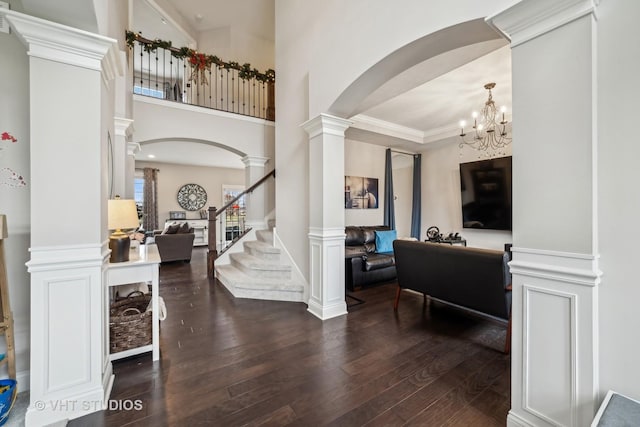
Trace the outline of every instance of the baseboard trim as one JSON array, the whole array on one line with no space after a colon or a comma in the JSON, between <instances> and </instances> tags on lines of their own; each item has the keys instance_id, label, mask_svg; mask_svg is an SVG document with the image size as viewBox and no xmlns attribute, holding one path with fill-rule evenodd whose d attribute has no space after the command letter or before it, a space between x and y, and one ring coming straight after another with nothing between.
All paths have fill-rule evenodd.
<instances>
[{"instance_id":1,"label":"baseboard trim","mask_svg":"<svg viewBox=\"0 0 640 427\"><path fill-rule=\"evenodd\" d=\"M513 411L509 411L507 418L507 427L535 427L535 425L528 422L528 421L521 417L513 413Z\"/></svg>"}]
</instances>

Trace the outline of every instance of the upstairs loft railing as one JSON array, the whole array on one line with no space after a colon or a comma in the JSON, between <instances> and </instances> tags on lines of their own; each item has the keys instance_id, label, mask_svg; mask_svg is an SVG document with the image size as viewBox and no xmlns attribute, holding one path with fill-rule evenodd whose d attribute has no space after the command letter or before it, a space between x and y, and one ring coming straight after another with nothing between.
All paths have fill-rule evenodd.
<instances>
[{"instance_id":1,"label":"upstairs loft railing","mask_svg":"<svg viewBox=\"0 0 640 427\"><path fill-rule=\"evenodd\" d=\"M126 36L127 43L132 53L129 61L133 71L133 93L142 95L274 121L275 117L275 73L272 69L262 73L248 64L241 65L235 62L225 62L216 57L195 51L185 47L180 48L172 47L170 42L146 39L139 34L127 31Z\"/></svg>"},{"instance_id":2,"label":"upstairs loft railing","mask_svg":"<svg viewBox=\"0 0 640 427\"><path fill-rule=\"evenodd\" d=\"M215 260L223 253L227 250L251 229L246 227L244 219L244 199L246 194L249 194L262 185L271 177L275 178L275 170L272 170L250 187L240 193L219 209L212 207L208 207L208 219L209 223L208 230L208 244L207 269L209 277L214 277Z\"/></svg>"}]
</instances>

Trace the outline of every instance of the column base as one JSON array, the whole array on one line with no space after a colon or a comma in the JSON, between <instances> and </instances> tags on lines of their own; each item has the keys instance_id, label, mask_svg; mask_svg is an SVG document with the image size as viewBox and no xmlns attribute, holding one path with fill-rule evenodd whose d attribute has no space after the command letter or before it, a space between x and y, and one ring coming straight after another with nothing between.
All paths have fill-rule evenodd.
<instances>
[{"instance_id":1,"label":"column base","mask_svg":"<svg viewBox=\"0 0 640 427\"><path fill-rule=\"evenodd\" d=\"M325 320L347 314L347 306L345 301L343 301L329 305L323 305L319 302L312 300L308 301L308 311L315 316L322 320Z\"/></svg>"}]
</instances>

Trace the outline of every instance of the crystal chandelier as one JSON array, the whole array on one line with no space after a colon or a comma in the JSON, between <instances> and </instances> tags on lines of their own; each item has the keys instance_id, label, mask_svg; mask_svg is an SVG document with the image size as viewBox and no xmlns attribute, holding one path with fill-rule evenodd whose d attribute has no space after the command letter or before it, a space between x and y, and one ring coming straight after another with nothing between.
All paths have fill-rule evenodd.
<instances>
[{"instance_id":1,"label":"crystal chandelier","mask_svg":"<svg viewBox=\"0 0 640 427\"><path fill-rule=\"evenodd\" d=\"M460 121L460 126L461 130L459 147L462 148L466 145L484 153L488 156L496 154L505 155L504 149L512 142L512 138L507 137L505 113L506 107L501 107L501 121L498 116L498 112L492 97L491 90L495 87L496 83L487 83L483 87L488 90L488 98L483 107L479 118L477 111L472 113L473 123L472 127L473 131L472 138L468 140L465 130L466 123L464 120Z\"/></svg>"}]
</instances>

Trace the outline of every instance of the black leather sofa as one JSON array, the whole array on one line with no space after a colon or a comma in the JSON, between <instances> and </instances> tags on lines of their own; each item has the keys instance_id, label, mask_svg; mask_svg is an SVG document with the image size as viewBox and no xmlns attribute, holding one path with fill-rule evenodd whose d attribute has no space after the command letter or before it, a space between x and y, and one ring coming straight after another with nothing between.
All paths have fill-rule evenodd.
<instances>
[{"instance_id":1,"label":"black leather sofa","mask_svg":"<svg viewBox=\"0 0 640 427\"><path fill-rule=\"evenodd\" d=\"M511 277L508 265L510 254L507 252L426 242L416 242L395 240L394 247L398 285L394 309L397 310L402 289L410 289L443 302L462 307L486 315L510 321L505 352L508 352L510 339Z\"/></svg>"},{"instance_id":2,"label":"black leather sofa","mask_svg":"<svg viewBox=\"0 0 640 427\"><path fill-rule=\"evenodd\" d=\"M381 226L347 226L345 229L345 284L348 290L353 291L364 286L395 280L396 276L395 260L393 252L383 253L376 253L375 238L375 230L389 230L389 227L380 225Z\"/></svg>"}]
</instances>

